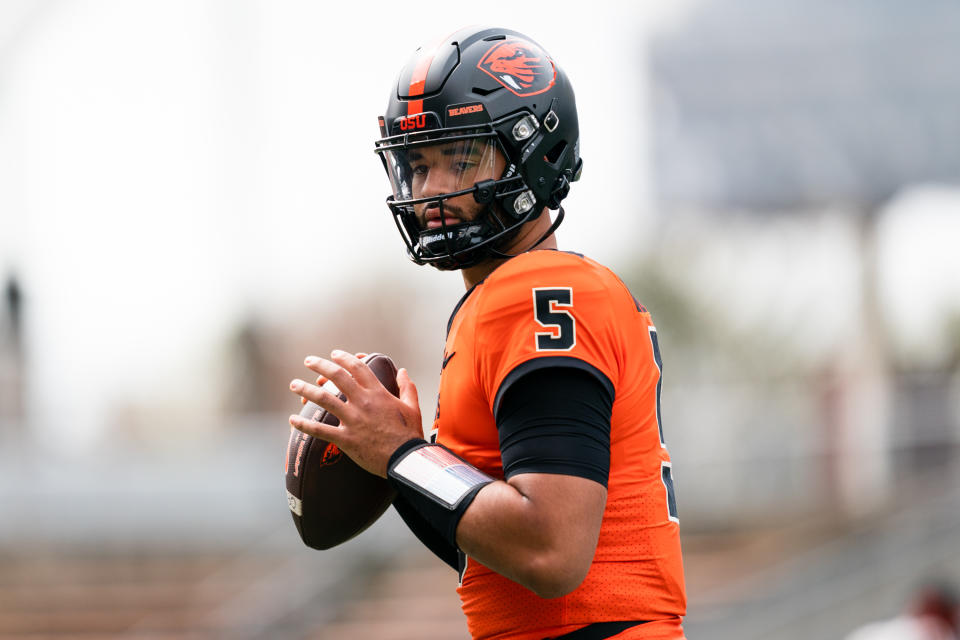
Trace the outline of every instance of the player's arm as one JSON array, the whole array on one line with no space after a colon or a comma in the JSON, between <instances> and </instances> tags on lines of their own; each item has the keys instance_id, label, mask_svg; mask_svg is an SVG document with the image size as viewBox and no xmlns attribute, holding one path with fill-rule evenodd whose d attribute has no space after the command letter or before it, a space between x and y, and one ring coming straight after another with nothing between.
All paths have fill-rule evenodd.
<instances>
[{"instance_id":1,"label":"player's arm","mask_svg":"<svg viewBox=\"0 0 960 640\"><path fill-rule=\"evenodd\" d=\"M540 368L521 376L503 393L496 414L506 481L491 484L480 491L457 526L457 545L468 555L546 598L567 594L582 582L592 563L606 502L609 465L609 429L613 398L612 386L586 371L570 368Z\"/></svg>"},{"instance_id":2,"label":"player's arm","mask_svg":"<svg viewBox=\"0 0 960 640\"><path fill-rule=\"evenodd\" d=\"M592 481L573 476L531 473L516 476L509 481L492 483L480 492L464 515L457 529L457 543L464 553L544 598L560 597L576 589L587 575L594 555L606 500L606 488Z\"/></svg>"},{"instance_id":3,"label":"player's arm","mask_svg":"<svg viewBox=\"0 0 960 640\"><path fill-rule=\"evenodd\" d=\"M369 472L391 477L414 508L452 546L458 546L470 556L544 597L555 597L571 591L583 580L593 557L606 498L605 481L609 463L609 422L614 392L607 378L570 370L580 391L567 390L555 381L537 380L553 369L530 372L513 383L496 409L506 481L496 481L460 460L451 476L443 468L443 448L423 442L416 390L403 369L398 375L400 399L388 394L359 360L347 354L335 353L335 362L309 357L307 366L334 382L349 400L344 402L320 388L295 379L290 389L339 416L341 427L332 427L291 415L290 424L305 432L336 444ZM440 496L429 478L445 477L460 485L442 488ZM601 474L596 476L596 457L590 451L597 442L607 457L600 460ZM553 428L566 422L573 428L579 422L585 433ZM530 454L523 444L535 443L543 455ZM510 406L521 410L515 420ZM513 422L526 428L509 428ZM544 391L539 400L534 390Z\"/></svg>"},{"instance_id":4,"label":"player's arm","mask_svg":"<svg viewBox=\"0 0 960 640\"><path fill-rule=\"evenodd\" d=\"M417 486L417 479L429 475L429 461L447 456L447 470L434 476L470 477L470 469L441 450L428 449L426 444L410 441L391 458L391 478L403 480L395 485L437 530L470 557L546 598L557 597L576 589L588 572L594 555L606 500L606 485L609 466L609 424L613 398L611 386L579 368L544 368L535 369L512 382L496 411L506 481L493 481L478 474L473 478L473 485L455 506L445 508L435 496L455 496L454 487L436 481Z\"/></svg>"}]
</instances>

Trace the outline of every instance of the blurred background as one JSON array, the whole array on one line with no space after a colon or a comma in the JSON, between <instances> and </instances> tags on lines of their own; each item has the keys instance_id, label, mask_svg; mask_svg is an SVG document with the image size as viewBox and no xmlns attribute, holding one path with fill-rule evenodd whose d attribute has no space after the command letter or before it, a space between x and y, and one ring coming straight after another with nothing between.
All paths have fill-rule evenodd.
<instances>
[{"instance_id":1,"label":"blurred background","mask_svg":"<svg viewBox=\"0 0 960 640\"><path fill-rule=\"evenodd\" d=\"M960 582L960 176L960 4L950 0L903 3L862 0L686 0L667 3L572 2L459 4L240 0L3 0L0 14L0 638L467 638L452 571L421 548L391 510L367 532L332 552L305 549L289 517L282 481L288 414L299 408L286 383L307 374L301 359L336 348L386 352L412 372L427 417L433 414L445 323L463 288L460 276L409 264L384 202L389 187L372 145L394 76L417 45L469 23L499 23L532 35L567 70L577 92L585 172L569 197L559 243L612 266L655 316L664 357L664 430L674 463L689 598L688 637L724 640L843 638L859 625L900 615L924 581Z\"/></svg>"}]
</instances>

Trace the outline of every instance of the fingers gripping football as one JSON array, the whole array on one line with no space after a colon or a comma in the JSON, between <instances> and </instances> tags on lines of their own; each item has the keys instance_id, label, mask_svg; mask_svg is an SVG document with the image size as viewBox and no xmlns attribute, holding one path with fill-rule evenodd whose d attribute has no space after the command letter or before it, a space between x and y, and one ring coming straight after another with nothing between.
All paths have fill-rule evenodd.
<instances>
[{"instance_id":1,"label":"fingers gripping football","mask_svg":"<svg viewBox=\"0 0 960 640\"><path fill-rule=\"evenodd\" d=\"M321 387L327 382L328 382L327 378L320 374L316 379L314 384ZM364 359L369 355L365 353L359 352L355 356L360 359ZM301 396L301 404L306 404L308 400L304 397Z\"/></svg>"},{"instance_id":2,"label":"fingers gripping football","mask_svg":"<svg viewBox=\"0 0 960 640\"><path fill-rule=\"evenodd\" d=\"M355 356L335 350L329 360L312 356L305 360L306 367L333 383L347 399L343 401L334 393L296 378L290 385L291 390L336 416L340 421L340 427L327 425L296 415L290 416L290 424L303 432L335 444L359 465L369 472L385 478L389 456L404 442L423 435L417 390L404 369L400 369L397 375L399 398L394 396L384 387L365 363Z\"/></svg>"}]
</instances>

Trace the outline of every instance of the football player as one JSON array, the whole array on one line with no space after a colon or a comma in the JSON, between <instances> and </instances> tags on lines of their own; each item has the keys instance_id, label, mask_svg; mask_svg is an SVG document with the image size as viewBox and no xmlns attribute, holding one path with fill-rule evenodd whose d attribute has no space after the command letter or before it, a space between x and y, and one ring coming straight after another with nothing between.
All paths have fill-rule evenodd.
<instances>
[{"instance_id":1,"label":"football player","mask_svg":"<svg viewBox=\"0 0 960 640\"><path fill-rule=\"evenodd\" d=\"M601 638L682 638L685 594L672 468L660 420L661 360L656 331L650 315L611 270L580 254L558 251L554 232L564 217L561 203L582 169L575 95L566 74L534 40L509 29L469 28L415 52L392 88L376 146L393 188L387 203L413 262L461 271L467 290L449 319L437 406L430 441L424 439L416 389L404 369L398 373L399 399L388 393L357 357L336 350L329 359L309 357L307 367L336 384L348 401L301 380L291 382L291 389L341 418L339 428L291 415L292 426L334 444L367 470L389 479L399 493L394 505L417 537L459 573L461 602L472 637L523 640Z\"/></svg>"}]
</instances>

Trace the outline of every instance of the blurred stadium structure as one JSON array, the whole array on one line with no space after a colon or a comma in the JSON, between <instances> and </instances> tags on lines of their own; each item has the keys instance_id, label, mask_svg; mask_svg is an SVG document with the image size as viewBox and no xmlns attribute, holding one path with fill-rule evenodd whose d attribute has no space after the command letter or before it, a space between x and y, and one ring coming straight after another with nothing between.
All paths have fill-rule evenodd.
<instances>
[{"instance_id":1,"label":"blurred stadium structure","mask_svg":"<svg viewBox=\"0 0 960 640\"><path fill-rule=\"evenodd\" d=\"M909 296L891 286L897 268L894 247L923 237L893 234L918 220L942 220L945 233L958 233L960 158L960 77L951 61L960 57L960 7L951 2L893 3L718 0L701 4L677 32L660 37L651 50L655 180L664 228L679 225L687 239L700 236L697 275L675 241L654 262L672 277L663 291L680 295L679 317L666 317L654 299L645 302L658 313L667 345L673 328L688 330L671 341L691 368L673 372L674 428L684 434L670 444L683 478L685 509L708 530L782 527L798 536L814 522L833 530L825 540L810 532L804 552L746 578L735 570L707 596L692 588L687 628L691 638L838 638L862 621L895 615L913 585L932 572L960 579L960 470L960 403L960 264L924 273L909 285L945 300L941 316L930 299L905 312ZM911 351L910 323L899 320L909 314L932 315L922 349ZM919 261L934 264L938 242L912 247ZM850 262L829 259L838 242Z\"/></svg>"},{"instance_id":2,"label":"blurred stadium structure","mask_svg":"<svg viewBox=\"0 0 960 640\"><path fill-rule=\"evenodd\" d=\"M680 32L662 38L652 47L655 180L664 221L686 214L708 229L704 243L743 248L744 269L753 269L751 253L779 242L782 253L766 269L792 277L774 285L794 300L791 316L770 312L741 344L764 348L764 360L775 354L779 363L752 363L787 383L773 407L802 406L814 411L790 410L788 420L758 417L730 447L741 452L771 429L782 429L772 443L807 441L819 458L831 454L823 488L840 494L848 511L867 506L863 500L884 499L893 479L895 457L922 449L942 462L944 445L956 444L956 415L951 416L949 376L957 374L960 347L956 333L932 337L941 356L932 364L894 346L906 328L896 325L899 299L883 298L880 264L894 259L883 245L898 242L882 224L893 217L919 217L923 212L904 210L904 193L928 183L960 185L960 149L951 143L960 136L960 75L949 61L960 55L960 8L953 2L933 1L907 7L867 2L763 2L755 0L720 0L702 5ZM825 300L823 289L797 290L823 277L818 264L818 245L845 231L853 284L845 295ZM709 324L738 322L741 280L736 263L727 273L713 273L713 286L727 303L712 310ZM924 206L941 207L944 218L955 217L959 200L955 195ZM747 389L720 395L745 396L757 415L756 380ZM953 280L947 294L960 295L959 274ZM790 493L777 488L771 495L773 503ZM783 339L793 331L817 334ZM958 298L948 310L957 320ZM925 290L933 285L918 281L912 285ZM869 470L854 467L867 457ZM840 279L846 274L832 272L826 279ZM683 271L678 260L667 267ZM907 473L920 461L909 460Z\"/></svg>"},{"instance_id":3,"label":"blurred stadium structure","mask_svg":"<svg viewBox=\"0 0 960 640\"><path fill-rule=\"evenodd\" d=\"M686 627L691 640L839 639L859 624L897 614L914 585L931 574L960 582L960 262L953 248L960 236L960 5L943 0L917 2L705 0L642 54L649 70L656 242L645 252L613 265L657 319L665 354L664 410L680 499L690 602ZM24 387L31 361L31 293L13 269L5 277L0 330L0 637L265 638L464 638L466 634L453 592L455 577L422 551L393 513L336 552L311 552L298 541L282 496L281 462L291 401L284 382L304 373L299 360L318 345L384 351L409 368L419 385L424 416L432 415L440 352L435 344L458 293L377 275L352 282L338 309L300 301L277 314L260 307L237 317L207 368L220 376L205 410L139 397L112 405L99 447L72 453L47 443L69 425L70 406L58 410L64 425L35 424ZM577 248L561 228L561 246Z\"/></svg>"}]
</instances>

